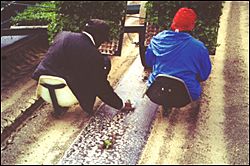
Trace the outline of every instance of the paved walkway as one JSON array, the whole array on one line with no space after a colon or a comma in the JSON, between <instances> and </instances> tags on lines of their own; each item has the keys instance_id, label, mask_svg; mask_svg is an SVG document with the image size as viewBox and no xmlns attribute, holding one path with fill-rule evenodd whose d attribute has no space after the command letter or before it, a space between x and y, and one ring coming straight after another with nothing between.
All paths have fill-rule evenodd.
<instances>
[{"instance_id":1,"label":"paved walkway","mask_svg":"<svg viewBox=\"0 0 250 166\"><path fill-rule=\"evenodd\" d=\"M160 140L156 138L152 145L151 150L147 151L148 158L152 156L154 157L149 164L228 164L249 164L249 67L249 48L248 44L249 38L249 2L226 2L223 10L223 14L221 18L221 25L219 30L218 41L221 44L216 51L216 55L211 57L213 64L212 72L210 77L203 85L204 90L201 102L201 107L199 113L184 111L174 113L163 123L167 124L162 133L164 138L159 147L155 142ZM116 89L118 93L137 101L138 106L135 112L123 116L122 126L125 124L125 128L120 128L123 134L119 138L115 147L111 150L106 150L102 151L93 145L100 144L103 137L96 132L88 138L87 134L93 133L89 130L80 134L60 162L62 164L136 164L140 153L145 143L148 132L153 118L157 107L145 99L140 99L143 89L143 84L140 80L140 73L143 73L138 58L131 67ZM105 118L114 116L112 108L105 106L100 108L100 117L108 119L108 123L112 126L112 118ZM103 129L96 127L97 130L103 132ZM147 145L152 140L148 139ZM90 139L94 137L98 140ZM151 136L156 133L152 132Z\"/></svg>"},{"instance_id":2,"label":"paved walkway","mask_svg":"<svg viewBox=\"0 0 250 166\"><path fill-rule=\"evenodd\" d=\"M235 1L231 2L226 2L227 7L224 12L228 12L227 25L224 25L220 30L221 34L225 30L227 36L220 36L219 41L222 45L218 50L220 55L215 58L216 66L218 66L223 60L223 71L221 69L222 77L217 79L224 78L223 91L217 91L215 88L212 94L217 94L222 93L223 95L222 109L224 117L220 123L224 125L223 129L225 146L227 152L225 155L227 159L224 163L236 165L241 164L249 165L249 2L240 1ZM214 114L219 109L214 109ZM213 151L219 151L215 147ZM219 103L218 101L214 101L214 103Z\"/></svg>"},{"instance_id":3,"label":"paved walkway","mask_svg":"<svg viewBox=\"0 0 250 166\"><path fill-rule=\"evenodd\" d=\"M203 83L203 92L201 102L201 106L199 111L184 109L178 112L172 112L168 118L163 118L158 115L153 127L152 131L139 162L139 164L223 164L242 164L249 165L249 2L232 2L226 1L223 10L223 15L221 16L220 25L218 36L218 42L220 45L216 51L216 55L211 56L212 64L212 72L208 80Z\"/></svg>"},{"instance_id":4,"label":"paved walkway","mask_svg":"<svg viewBox=\"0 0 250 166\"><path fill-rule=\"evenodd\" d=\"M123 97L123 101L129 99L132 101L136 101L136 108L134 111L127 113L117 112L117 110L105 104L104 104L98 109L98 113L92 119L86 128L84 128L65 154L59 163L60 164L119 164L132 165L136 164L139 159L140 154L146 142L158 105L151 103L147 96L142 97L145 91L146 85L142 80L143 69L139 55L121 80L115 90L117 94ZM100 146L104 140L110 140L114 145L112 149L102 149Z\"/></svg>"}]
</instances>

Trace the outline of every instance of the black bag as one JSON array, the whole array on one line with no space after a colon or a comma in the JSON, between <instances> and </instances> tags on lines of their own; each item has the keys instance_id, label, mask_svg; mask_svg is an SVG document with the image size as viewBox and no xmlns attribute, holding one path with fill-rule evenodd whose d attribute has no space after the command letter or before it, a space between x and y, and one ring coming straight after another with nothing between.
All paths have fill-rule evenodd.
<instances>
[{"instance_id":1,"label":"black bag","mask_svg":"<svg viewBox=\"0 0 250 166\"><path fill-rule=\"evenodd\" d=\"M157 103L155 104L163 105L169 107L174 107L179 108L184 106L190 103L192 100L189 94L189 92L184 82L180 79L172 76L166 75L158 75L155 80L148 89L147 88L146 94L152 102Z\"/></svg>"}]
</instances>

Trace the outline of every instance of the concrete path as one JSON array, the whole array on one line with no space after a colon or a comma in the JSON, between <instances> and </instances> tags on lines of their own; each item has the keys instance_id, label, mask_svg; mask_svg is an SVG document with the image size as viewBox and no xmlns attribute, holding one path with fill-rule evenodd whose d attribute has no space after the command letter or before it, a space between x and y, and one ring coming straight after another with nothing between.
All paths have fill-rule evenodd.
<instances>
[{"instance_id":1,"label":"concrete path","mask_svg":"<svg viewBox=\"0 0 250 166\"><path fill-rule=\"evenodd\" d=\"M139 164L216 164L242 165L240 164L249 165L249 2L239 2L235 1L231 2L226 1L223 10L223 14L221 17L218 38L219 46L216 51L216 55L211 56L212 64L212 72L208 80L203 83L203 92L200 104L200 109L196 110L185 108L178 112L174 112L167 118L162 118L158 114L146 146L140 159Z\"/></svg>"},{"instance_id":2,"label":"concrete path","mask_svg":"<svg viewBox=\"0 0 250 166\"><path fill-rule=\"evenodd\" d=\"M146 96L142 97L145 91L146 85L142 80L143 68L140 61L139 55L119 83L115 90L117 94L122 97L125 102L128 99L135 101L136 109L132 112L124 114L105 104L100 107L96 116L94 116L91 122L81 133L76 139L67 151L59 163L60 164L127 164L132 165L136 164L139 159L140 154L146 142L158 106L150 101ZM115 138L111 140L113 145L113 149L107 149L99 148L103 141L107 140L110 136ZM117 117L120 113L121 117Z\"/></svg>"},{"instance_id":3,"label":"concrete path","mask_svg":"<svg viewBox=\"0 0 250 166\"><path fill-rule=\"evenodd\" d=\"M121 81L116 90L120 94L137 102L137 108L134 112L123 115L123 120L120 126L123 125L127 129L121 128L122 133L117 141L112 143L115 145L113 149L101 149L95 146L102 143L104 137L98 134L89 136L85 136L92 132L87 129L81 133L59 163L62 164L249 164L249 68L249 48L248 44L249 38L249 2L225 2L218 37L219 46L215 55L211 57L213 67L212 72L208 80L203 83L203 91L199 110L186 107L177 112L172 112L168 118L160 117L158 112L157 118L154 123L149 139L147 139L151 124L155 116L157 105L152 104L147 98L141 98L145 84L139 80L142 70L138 58L134 63ZM97 124L96 119L102 119L102 123L106 121L112 126L113 119L116 118L116 110L105 105L98 110L100 114L95 117L94 123ZM102 128L98 127L93 131L99 131L103 132ZM93 137L97 140L87 141Z\"/></svg>"}]
</instances>

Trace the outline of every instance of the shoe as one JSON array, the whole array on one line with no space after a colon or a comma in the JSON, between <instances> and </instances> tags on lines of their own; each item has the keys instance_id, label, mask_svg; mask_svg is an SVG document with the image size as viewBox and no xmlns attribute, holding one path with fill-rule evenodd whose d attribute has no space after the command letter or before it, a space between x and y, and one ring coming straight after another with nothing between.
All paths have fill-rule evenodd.
<instances>
[{"instance_id":1,"label":"shoe","mask_svg":"<svg viewBox=\"0 0 250 166\"><path fill-rule=\"evenodd\" d=\"M54 110L56 111L51 112L51 115L56 118L58 118L62 116L67 112L68 108L61 108L58 110Z\"/></svg>"}]
</instances>

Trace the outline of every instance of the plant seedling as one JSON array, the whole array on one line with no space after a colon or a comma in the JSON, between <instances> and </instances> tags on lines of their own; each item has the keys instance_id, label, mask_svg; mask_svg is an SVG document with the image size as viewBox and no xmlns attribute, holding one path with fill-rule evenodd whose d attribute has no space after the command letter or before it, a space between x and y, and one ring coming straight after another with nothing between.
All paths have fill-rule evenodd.
<instances>
[{"instance_id":1,"label":"plant seedling","mask_svg":"<svg viewBox=\"0 0 250 166\"><path fill-rule=\"evenodd\" d=\"M103 148L105 149L108 149L112 147L112 141L107 139L107 140L102 141L104 142Z\"/></svg>"}]
</instances>

